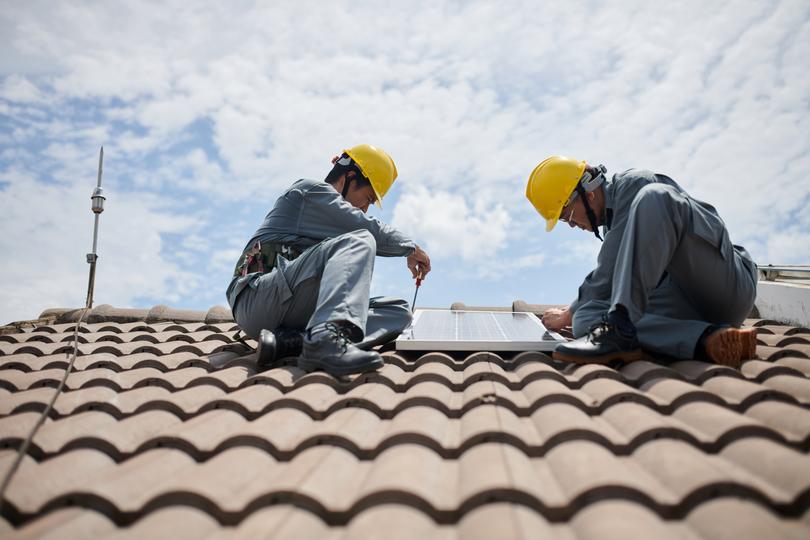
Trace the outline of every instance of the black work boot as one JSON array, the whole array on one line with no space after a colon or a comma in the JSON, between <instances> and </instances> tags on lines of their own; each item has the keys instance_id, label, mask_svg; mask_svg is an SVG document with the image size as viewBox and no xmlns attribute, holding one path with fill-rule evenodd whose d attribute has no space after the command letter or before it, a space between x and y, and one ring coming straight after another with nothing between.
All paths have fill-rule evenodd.
<instances>
[{"instance_id":1,"label":"black work boot","mask_svg":"<svg viewBox=\"0 0 810 540\"><path fill-rule=\"evenodd\" d=\"M258 358L257 367L261 370L265 370L277 366L283 358L290 357L296 357L300 355L303 347L303 332L291 329L284 329L278 328L275 332L265 329L261 330L257 346Z\"/></svg>"},{"instance_id":2,"label":"black work boot","mask_svg":"<svg viewBox=\"0 0 810 540\"><path fill-rule=\"evenodd\" d=\"M304 339L303 350L297 365L303 370L310 371L321 369L335 376L372 371L380 368L383 364L382 358L377 352L360 350L351 341L352 330L348 325L332 322L328 322L313 327L307 331Z\"/></svg>"},{"instance_id":3,"label":"black work boot","mask_svg":"<svg viewBox=\"0 0 810 540\"><path fill-rule=\"evenodd\" d=\"M606 364L614 360L629 362L642 360L642 353L636 335L636 329L627 316L625 310L621 308L603 317L602 323L592 326L589 330L587 335L567 343L558 345L553 354L554 360L563 360L581 364L595 363L600 364Z\"/></svg>"}]
</instances>

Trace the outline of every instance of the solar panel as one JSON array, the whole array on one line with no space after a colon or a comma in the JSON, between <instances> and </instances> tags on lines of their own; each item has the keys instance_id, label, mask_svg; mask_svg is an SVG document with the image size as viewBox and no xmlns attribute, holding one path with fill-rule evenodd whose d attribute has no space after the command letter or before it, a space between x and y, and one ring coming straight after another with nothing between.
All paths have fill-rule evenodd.
<instances>
[{"instance_id":1,"label":"solar panel","mask_svg":"<svg viewBox=\"0 0 810 540\"><path fill-rule=\"evenodd\" d=\"M476 311L432 310L416 310L411 326L402 333L396 342L396 350L473 351L477 350L500 351L550 351L566 339L558 334L547 330L539 319L532 313Z\"/></svg>"}]
</instances>

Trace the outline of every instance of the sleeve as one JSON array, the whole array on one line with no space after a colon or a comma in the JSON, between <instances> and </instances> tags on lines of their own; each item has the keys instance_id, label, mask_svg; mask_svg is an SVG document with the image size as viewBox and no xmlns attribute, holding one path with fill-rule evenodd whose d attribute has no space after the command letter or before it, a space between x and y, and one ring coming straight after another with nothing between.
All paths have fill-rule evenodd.
<instances>
[{"instance_id":1,"label":"sleeve","mask_svg":"<svg viewBox=\"0 0 810 540\"><path fill-rule=\"evenodd\" d=\"M606 235L601 249L598 255L596 267L587 275L579 288L577 299L570 304L569 309L573 314L583 304L591 300L609 300L611 296L613 272L627 217L621 216L622 222L618 223L614 221L613 226Z\"/></svg>"},{"instance_id":2,"label":"sleeve","mask_svg":"<svg viewBox=\"0 0 810 540\"><path fill-rule=\"evenodd\" d=\"M628 213L633 200L640 189L650 181L648 180L624 173L620 181L614 183L614 206L613 219L598 255L596 267L586 276L578 291L578 297L569 306L570 311L574 313L583 304L591 300L610 300L612 295L612 284L615 265L627 222Z\"/></svg>"},{"instance_id":3,"label":"sleeve","mask_svg":"<svg viewBox=\"0 0 810 540\"><path fill-rule=\"evenodd\" d=\"M377 256L408 256L415 250L416 244L409 238L395 228L367 215L349 203L327 184L319 183L312 186L303 193L304 198L297 225L296 234L320 241L327 238L332 238L356 230L364 229L372 234L377 244Z\"/></svg>"}]
</instances>

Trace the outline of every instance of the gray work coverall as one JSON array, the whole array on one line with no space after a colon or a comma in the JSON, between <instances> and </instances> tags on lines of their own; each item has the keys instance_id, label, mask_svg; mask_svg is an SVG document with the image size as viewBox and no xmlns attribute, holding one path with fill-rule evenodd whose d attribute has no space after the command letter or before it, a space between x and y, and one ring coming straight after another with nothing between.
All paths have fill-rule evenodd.
<instances>
[{"instance_id":1,"label":"gray work coverall","mask_svg":"<svg viewBox=\"0 0 810 540\"><path fill-rule=\"evenodd\" d=\"M585 336L591 326L600 322L604 313L617 304L624 305L637 328L639 343L645 349L679 359L693 358L700 336L713 324L739 325L753 308L756 294L757 267L745 249L731 244L725 225L713 206L691 197L671 178L644 170L631 169L614 177L604 184L605 210L603 226L604 240L595 268L585 279L579 290L578 298L570 306L573 316L573 334L577 337Z\"/></svg>"},{"instance_id":2,"label":"gray work coverall","mask_svg":"<svg viewBox=\"0 0 810 540\"><path fill-rule=\"evenodd\" d=\"M283 327L303 330L328 321L349 321L365 333L358 347L367 348L389 341L398 335L411 323L409 304L404 300L383 297L369 298L371 280L375 256L408 256L415 250L415 243L394 228L364 213L350 204L330 185L323 181L302 179L294 183L277 201L247 245L251 246L257 241L291 246L304 251L291 262L279 255L274 268L268 274L254 273L233 278L226 292L235 320L247 335L257 338L262 328L272 330Z\"/></svg>"}]
</instances>

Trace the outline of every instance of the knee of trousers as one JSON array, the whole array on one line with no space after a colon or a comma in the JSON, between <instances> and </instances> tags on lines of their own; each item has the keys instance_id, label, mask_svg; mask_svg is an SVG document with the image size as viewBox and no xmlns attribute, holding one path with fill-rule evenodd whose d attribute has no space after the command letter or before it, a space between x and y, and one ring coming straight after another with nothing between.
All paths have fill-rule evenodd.
<instances>
[{"instance_id":1,"label":"knee of trousers","mask_svg":"<svg viewBox=\"0 0 810 540\"><path fill-rule=\"evenodd\" d=\"M334 245L347 246L364 249L369 251L373 254L376 254L376 241L373 235L368 231L364 229L360 229L339 236L334 238L333 241Z\"/></svg>"},{"instance_id":2,"label":"knee of trousers","mask_svg":"<svg viewBox=\"0 0 810 540\"><path fill-rule=\"evenodd\" d=\"M590 327L597 323L601 322L603 315L607 313L610 307L610 303L606 301L592 300L580 306L574 314L572 320L572 332L575 338L581 337L587 334Z\"/></svg>"},{"instance_id":3,"label":"knee of trousers","mask_svg":"<svg viewBox=\"0 0 810 540\"><path fill-rule=\"evenodd\" d=\"M397 312L399 319L401 330L403 330L411 324L413 317L412 313L407 302L403 300L403 304L396 306L399 308Z\"/></svg>"},{"instance_id":4,"label":"knee of trousers","mask_svg":"<svg viewBox=\"0 0 810 540\"><path fill-rule=\"evenodd\" d=\"M399 330L404 330L407 326L411 324L413 317L409 303L405 300L401 299L386 297L373 298L371 307L374 312L381 313L385 313L387 318L393 321Z\"/></svg>"}]
</instances>

